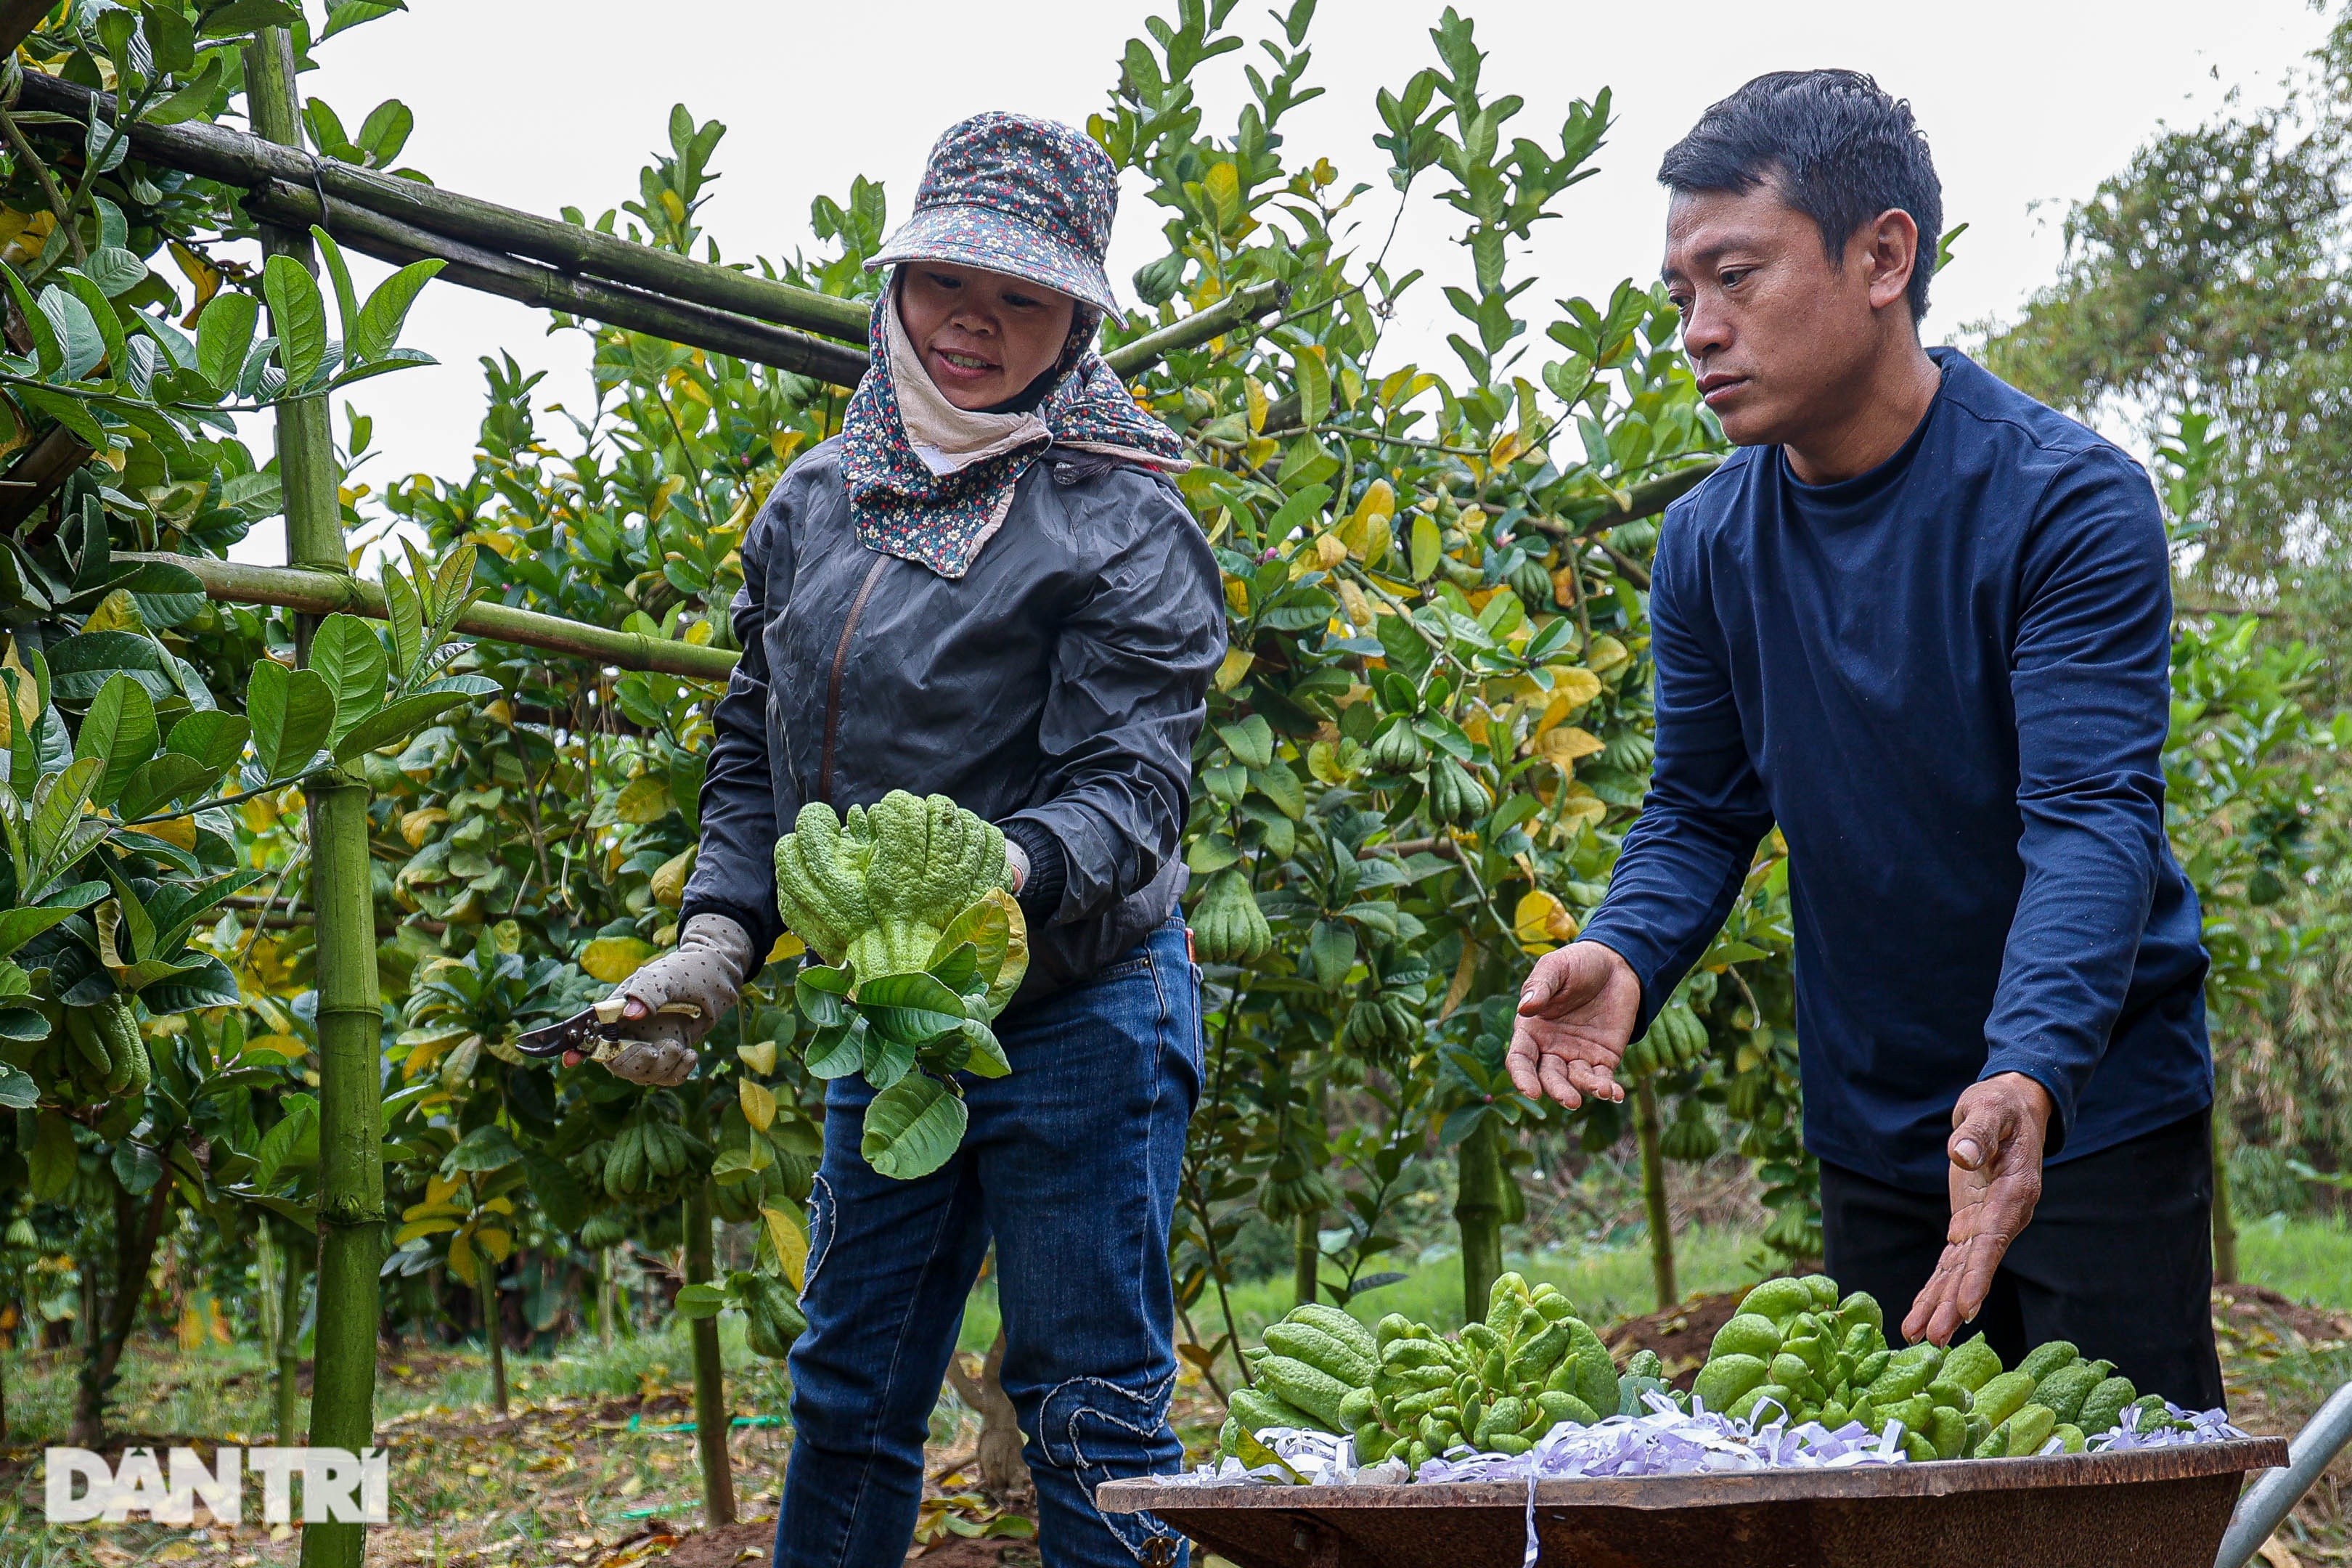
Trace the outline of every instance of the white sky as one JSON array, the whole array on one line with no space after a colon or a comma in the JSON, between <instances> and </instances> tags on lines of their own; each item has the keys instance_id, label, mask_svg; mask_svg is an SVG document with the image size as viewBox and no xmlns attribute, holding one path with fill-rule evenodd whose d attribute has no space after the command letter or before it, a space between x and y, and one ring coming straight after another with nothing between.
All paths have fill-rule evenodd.
<instances>
[{"instance_id":1,"label":"white sky","mask_svg":"<svg viewBox=\"0 0 2352 1568\"><path fill-rule=\"evenodd\" d=\"M383 98L404 100L418 125L402 158L446 187L551 216L568 203L594 215L635 195L635 170L661 145L673 102L729 125L714 163L725 174L701 220L730 258L817 248L806 226L813 195L843 193L856 173L883 179L902 218L936 132L968 113L1004 107L1082 123L1103 104L1123 45L1158 8L1132 0L1024 0L1021 5L897 0L811 6L757 0L677 0L653 12L611 0L411 0L412 10L327 42L303 89L325 98L352 128ZM1931 339L2013 310L2058 264L2064 207L2117 168L2159 122L2203 119L2232 87L2266 102L2326 25L2305 0L1976 0L1966 5L1855 6L1850 0L1685 0L1673 6L1464 0L1488 53L1483 89L1528 100L1507 132L1553 140L1570 101L1611 86L1618 121L1592 177L1560 198L1566 216L1538 228L1537 321L1562 292L1603 297L1619 279L1655 275L1664 202L1653 178L1659 156L1709 103L1761 70L1836 65L1867 70L1915 104L1944 178L1947 222L1971 224L1937 291ZM548 375L539 401L589 405L583 339L544 336L544 314L446 284L425 289L404 340L444 362L354 389L382 453L359 478L467 471L483 404L478 356L503 350ZM1425 31L1443 7L1433 0L1323 0L1309 79L1328 91L1285 121L1294 162L1329 155L1347 184L1365 180L1362 246L1375 247L1392 213L1373 96L1435 58ZM1467 275L1453 211L1416 199L1391 262L1431 268L1382 351L1436 363L1454 320L1434 285ZM1112 259L1116 285L1160 251L1156 209L1129 192ZM1204 67L1208 126L1230 131L1251 48ZM237 551L257 560L278 557L274 523ZM1264 18L1261 0L1244 0L1234 19ZM362 289L383 270L359 258Z\"/></svg>"}]
</instances>

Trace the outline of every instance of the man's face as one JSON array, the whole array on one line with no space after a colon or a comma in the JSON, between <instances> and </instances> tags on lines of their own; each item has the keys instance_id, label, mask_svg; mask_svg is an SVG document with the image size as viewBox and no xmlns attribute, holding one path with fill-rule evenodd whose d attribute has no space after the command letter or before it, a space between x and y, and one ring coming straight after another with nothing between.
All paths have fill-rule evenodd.
<instances>
[{"instance_id":1,"label":"man's face","mask_svg":"<svg viewBox=\"0 0 2352 1568\"><path fill-rule=\"evenodd\" d=\"M1837 427L1868 389L1870 362L1886 346L1889 308L1908 317L1901 294L1909 276L1908 257L1892 272L1886 230L1909 225L1906 215L1896 212L1859 228L1837 263L1828 259L1813 219L1782 202L1776 181L1768 181L1745 193L1708 192L1676 195L1670 206L1663 277L1682 314L1684 343L1703 396L1735 445L1801 444L1809 432Z\"/></svg>"}]
</instances>

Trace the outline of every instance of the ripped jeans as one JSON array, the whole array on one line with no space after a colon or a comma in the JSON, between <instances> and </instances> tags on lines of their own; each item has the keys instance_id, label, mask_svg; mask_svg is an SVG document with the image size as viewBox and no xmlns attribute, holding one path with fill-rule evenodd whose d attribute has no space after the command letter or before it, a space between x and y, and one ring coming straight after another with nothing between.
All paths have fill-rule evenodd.
<instances>
[{"instance_id":1,"label":"ripped jeans","mask_svg":"<svg viewBox=\"0 0 2352 1568\"><path fill-rule=\"evenodd\" d=\"M1006 1349L1000 1379L1017 1412L1037 1493L1042 1552L1046 1568L1128 1568L1166 1528L1146 1515L1097 1513L1092 1489L1108 1479L1178 1470L1183 1455L1166 1416L1177 1369L1168 1246L1189 1121L1202 1086L1199 984L1181 921L1173 919L1094 979L1006 1015L997 1026L1013 1069L1003 1079L962 1079L971 1121L961 1152L933 1174L904 1183L876 1174L857 1152L870 1091L859 1077L835 1080L828 1092L824 1152L814 1189L803 1309L809 1324L790 1355L793 1436L778 1528L773 1568L886 1568L899 1563L910 1542L924 1483L923 1446L968 1294L992 1237ZM1170 1563L1186 1562L1180 1537Z\"/></svg>"}]
</instances>

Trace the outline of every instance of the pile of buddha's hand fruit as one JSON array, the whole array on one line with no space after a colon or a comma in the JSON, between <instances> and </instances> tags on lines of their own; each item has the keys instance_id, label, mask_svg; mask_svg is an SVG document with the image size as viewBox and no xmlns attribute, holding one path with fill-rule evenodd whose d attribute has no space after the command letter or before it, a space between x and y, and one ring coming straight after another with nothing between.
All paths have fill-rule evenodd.
<instances>
[{"instance_id":1,"label":"pile of buddha's hand fruit","mask_svg":"<svg viewBox=\"0 0 2352 1568\"><path fill-rule=\"evenodd\" d=\"M1563 1423L1589 1426L1613 1415L1643 1415L1664 1406L1709 1411L1756 1428L1816 1423L1833 1431L1856 1424L1897 1444L1912 1461L2011 1457L2084 1449L2088 1442L2127 1424L2143 1434L2175 1422L2159 1395L2142 1395L2105 1361L2087 1361L2063 1341L2042 1345L2008 1372L1981 1335L1947 1350L1927 1343L1890 1348L1879 1303L1862 1291L1842 1296L1828 1276L1773 1279L1753 1289L1717 1334L1690 1391L1673 1390L1656 1353L1636 1350L1621 1372L1601 1340L1557 1289L1507 1273L1494 1284L1486 1318L1453 1338L1392 1313L1370 1330L1336 1306L1305 1304L1266 1331L1264 1344L1243 1352L1253 1382L1233 1394L1220 1447L1226 1457L1258 1448L1255 1435L1279 1427L1351 1436L1360 1467L1398 1458L1412 1469L1448 1453L1521 1455Z\"/></svg>"}]
</instances>

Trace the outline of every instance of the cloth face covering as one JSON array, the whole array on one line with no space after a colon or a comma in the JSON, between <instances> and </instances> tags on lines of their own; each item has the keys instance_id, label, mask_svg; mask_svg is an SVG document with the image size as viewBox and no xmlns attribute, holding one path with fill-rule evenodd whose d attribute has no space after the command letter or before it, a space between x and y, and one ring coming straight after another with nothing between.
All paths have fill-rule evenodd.
<instances>
[{"instance_id":1,"label":"cloth face covering","mask_svg":"<svg viewBox=\"0 0 2352 1568\"><path fill-rule=\"evenodd\" d=\"M989 414L956 408L933 384L898 317L895 282L877 300L871 323L872 363L851 399L844 416L842 465L856 539L870 549L919 563L945 578L961 578L1009 512L1017 482L1032 463L1054 446L1100 454L1171 472L1189 468L1176 434L1137 405L1113 370L1089 346L1097 319L1083 306L1052 390L1033 413Z\"/></svg>"}]
</instances>

